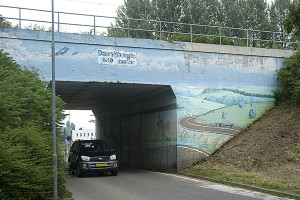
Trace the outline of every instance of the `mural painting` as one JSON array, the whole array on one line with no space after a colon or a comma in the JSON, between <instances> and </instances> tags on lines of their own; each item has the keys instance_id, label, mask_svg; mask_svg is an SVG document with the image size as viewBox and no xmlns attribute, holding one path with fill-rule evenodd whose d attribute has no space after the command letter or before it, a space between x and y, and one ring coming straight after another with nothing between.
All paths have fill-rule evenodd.
<instances>
[{"instance_id":1,"label":"mural painting","mask_svg":"<svg viewBox=\"0 0 300 200\"><path fill-rule=\"evenodd\" d=\"M178 168L191 164L212 153L250 124L261 116L274 105L274 92L276 85L276 70L283 65L283 58L279 58L255 55L250 51L249 55L242 55L238 52L234 54L209 53L191 50L186 50L184 43L177 43L159 42L151 40L122 39L102 37L97 37L94 43L89 44L91 37L78 37L74 35L68 35L78 43L68 43L60 42L56 43L56 80L90 82L138 84L163 85L171 86L176 98L177 108L170 109L172 114L165 119L162 118L162 112L156 111L151 118L155 125L144 126L144 130L149 130L149 134L143 140L147 141L153 136L158 134L161 140L155 143L145 142L154 146L163 147L170 143L174 144L177 139L177 155ZM51 50L49 42L41 41L36 41L13 39L2 39L0 43L0 47L6 50L19 64L37 70L43 80L50 80L51 74ZM163 107L170 103L167 98L166 101L154 102L153 107ZM40 38L48 36L41 32L35 32ZM166 128L172 132L172 138L165 130ZM161 159L165 159L165 154L160 154ZM7 37L6 33L2 33L2 37ZM117 46L118 41L124 46ZM111 44L106 41L112 40Z\"/></svg>"},{"instance_id":2,"label":"mural painting","mask_svg":"<svg viewBox=\"0 0 300 200\"><path fill-rule=\"evenodd\" d=\"M281 63L275 61L271 58L265 58L259 62L253 62L249 64L250 57L241 58L241 56L235 55L228 57L224 55L210 54L204 55L193 53L192 57L193 63L187 65L190 71L197 69L203 73L199 73L199 82L196 84L183 86L177 85L172 87L176 96L177 104L177 116L178 120L177 131L178 165L179 169L198 161L208 156L222 146L222 145L242 131L242 129L248 126L254 121L262 116L266 111L274 106L274 92L276 88L276 67L279 67ZM234 61L239 60L239 62Z\"/></svg>"}]
</instances>

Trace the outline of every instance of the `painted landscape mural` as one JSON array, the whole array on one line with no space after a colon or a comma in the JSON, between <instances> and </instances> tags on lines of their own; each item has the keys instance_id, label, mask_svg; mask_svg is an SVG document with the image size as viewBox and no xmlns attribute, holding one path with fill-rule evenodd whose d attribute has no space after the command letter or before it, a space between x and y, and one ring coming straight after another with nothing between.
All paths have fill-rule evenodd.
<instances>
[{"instance_id":1,"label":"painted landscape mural","mask_svg":"<svg viewBox=\"0 0 300 200\"><path fill-rule=\"evenodd\" d=\"M142 84L171 86L176 98L176 113L171 118L166 120L178 125L172 128L177 134L177 157L178 169L206 157L236 135L244 128L260 117L274 105L274 91L276 87L276 72L283 64L283 57L272 57L271 53L267 56L260 56L260 50L244 48L242 52L249 52L246 56L238 51L240 47L226 47L230 53L218 53L206 52L186 43L166 42L162 41L82 36L59 33L62 39L66 38L68 42L59 41L56 45L56 79L60 81L95 82L116 84ZM20 65L35 69L43 80L51 80L51 50L48 35L43 32L23 32L19 34L27 40L18 39L15 32L8 29L6 33L0 33L4 39L0 40L0 48L8 52ZM155 104L156 107L163 107L171 103L167 100ZM160 133L158 127L150 127L153 132ZM165 136L161 134L161 140L168 140ZM210 48L219 48L216 44ZM158 117L161 112L157 111ZM159 144L164 145L166 141ZM28 38L33 37L32 41Z\"/></svg>"},{"instance_id":2,"label":"painted landscape mural","mask_svg":"<svg viewBox=\"0 0 300 200\"><path fill-rule=\"evenodd\" d=\"M174 87L175 92L177 99L177 109L178 121L177 142L179 158L179 167L187 165L209 155L219 148L226 142L235 136L244 128L260 117L269 109L274 106L274 87L254 86L244 86L246 87L234 88L208 88L192 87L188 89L185 87ZM185 157L189 157L189 159L185 161Z\"/></svg>"}]
</instances>

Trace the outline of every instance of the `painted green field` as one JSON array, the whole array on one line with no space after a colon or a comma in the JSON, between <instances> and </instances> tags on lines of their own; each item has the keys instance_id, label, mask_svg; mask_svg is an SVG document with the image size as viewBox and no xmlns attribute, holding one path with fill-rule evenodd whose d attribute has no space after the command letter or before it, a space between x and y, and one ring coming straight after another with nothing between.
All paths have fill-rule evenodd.
<instances>
[{"instance_id":1,"label":"painted green field","mask_svg":"<svg viewBox=\"0 0 300 200\"><path fill-rule=\"evenodd\" d=\"M204 114L197 117L197 121L199 122L204 121L208 123L218 123L233 124L237 126L246 127L252 123L254 121L259 118L268 110L274 106L274 102L261 102L259 103L255 103L255 105L251 107L251 104L245 104L244 108L242 108L238 105L229 106L214 110ZM249 112L251 109L255 109L256 117L250 119ZM223 116L223 113L226 113L226 117L224 120Z\"/></svg>"}]
</instances>

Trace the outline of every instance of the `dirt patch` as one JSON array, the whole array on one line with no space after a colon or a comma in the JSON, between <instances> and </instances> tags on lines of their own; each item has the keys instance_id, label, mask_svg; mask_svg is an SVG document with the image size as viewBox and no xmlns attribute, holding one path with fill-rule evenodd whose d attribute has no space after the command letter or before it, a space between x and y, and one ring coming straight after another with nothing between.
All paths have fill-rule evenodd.
<instances>
[{"instance_id":1,"label":"dirt patch","mask_svg":"<svg viewBox=\"0 0 300 200\"><path fill-rule=\"evenodd\" d=\"M284 181L296 183L300 186L300 109L293 106L281 105L282 106L277 106L268 111L263 117L255 122L249 127L244 130L238 135L223 146L198 166L193 166L196 168L205 168L214 167L221 168L228 173L247 172L262 174L266 177L280 181Z\"/></svg>"}]
</instances>

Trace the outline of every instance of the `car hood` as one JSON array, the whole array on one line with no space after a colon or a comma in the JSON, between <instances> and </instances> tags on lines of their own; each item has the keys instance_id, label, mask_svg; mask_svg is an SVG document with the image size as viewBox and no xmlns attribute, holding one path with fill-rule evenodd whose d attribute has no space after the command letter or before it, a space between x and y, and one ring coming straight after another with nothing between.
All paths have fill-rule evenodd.
<instances>
[{"instance_id":1,"label":"car hood","mask_svg":"<svg viewBox=\"0 0 300 200\"><path fill-rule=\"evenodd\" d=\"M82 155L91 157L106 156L111 156L113 153L109 151L103 151L101 152L85 152L80 155Z\"/></svg>"}]
</instances>

